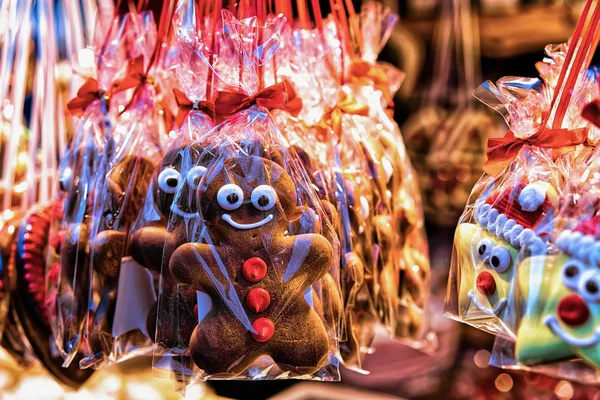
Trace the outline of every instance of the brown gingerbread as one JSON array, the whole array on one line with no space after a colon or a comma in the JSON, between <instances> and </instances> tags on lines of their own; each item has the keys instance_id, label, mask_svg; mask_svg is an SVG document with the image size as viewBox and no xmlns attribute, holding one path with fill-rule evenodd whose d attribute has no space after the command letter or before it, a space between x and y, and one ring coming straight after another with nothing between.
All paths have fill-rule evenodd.
<instances>
[{"instance_id":1,"label":"brown gingerbread","mask_svg":"<svg viewBox=\"0 0 600 400\"><path fill-rule=\"evenodd\" d=\"M211 310L198 324L191 338L189 349L195 364L207 374L216 377L236 376L244 371L261 356L269 356L283 370L294 376L314 373L327 363L329 355L329 337L324 323L305 299L305 291L328 272L332 264L333 251L328 239L318 234L289 235L288 222L295 219L303 211L297 205L297 193L292 179L280 165L261 157L240 155L213 164L203 177L198 193L203 221L204 243L188 243L179 247L171 257L170 270L174 278L208 294L212 301Z\"/></svg>"},{"instance_id":2,"label":"brown gingerbread","mask_svg":"<svg viewBox=\"0 0 600 400\"><path fill-rule=\"evenodd\" d=\"M97 215L98 220L98 232L91 244L92 263L94 271L98 274L96 288L102 292L98 304L90 317L89 337L90 359L97 361L109 355L113 348L113 320L117 299L117 287L122 258L128 255L128 229L138 215L143 203L154 168L153 164L145 158L136 156L126 156L112 167L106 178L106 196L102 202L102 212ZM144 345L145 338L139 330L128 333L127 340L129 344L139 347Z\"/></svg>"},{"instance_id":3,"label":"brown gingerbread","mask_svg":"<svg viewBox=\"0 0 600 400\"><path fill-rule=\"evenodd\" d=\"M160 166L155 172L152 182L152 204L143 210L148 214L154 214L153 220L146 221L131 236L130 252L134 260L154 273L157 292L159 287L159 279L163 281L160 304L152 309L147 318L147 330L153 340L165 347L187 346L193 330L197 322L196 291L186 287L182 287L172 278L168 269L168 263L173 252L177 247L188 241L189 227L197 225L199 221L196 205L195 192L200 179L205 171L211 156L200 143L185 143L174 145L164 156ZM149 215L143 215L145 220ZM171 214L170 225L168 220Z\"/></svg>"}]
</instances>

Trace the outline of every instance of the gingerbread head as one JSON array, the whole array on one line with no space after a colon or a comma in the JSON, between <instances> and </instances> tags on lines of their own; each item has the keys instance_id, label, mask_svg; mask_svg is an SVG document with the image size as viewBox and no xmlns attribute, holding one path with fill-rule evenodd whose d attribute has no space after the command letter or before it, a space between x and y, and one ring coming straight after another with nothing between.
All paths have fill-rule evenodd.
<instances>
[{"instance_id":1,"label":"gingerbread head","mask_svg":"<svg viewBox=\"0 0 600 400\"><path fill-rule=\"evenodd\" d=\"M497 317L503 320L506 314L510 284L515 274L517 258L521 249L527 250L531 254L541 254L546 252L546 242L552 229L556 199L556 192L547 182L520 183L492 194L476 204L474 212L475 224L463 223L458 226L455 236L455 255L459 263L459 296L458 300L459 314L466 321L481 321Z\"/></svg>"},{"instance_id":2,"label":"gingerbread head","mask_svg":"<svg viewBox=\"0 0 600 400\"><path fill-rule=\"evenodd\" d=\"M326 328L322 320L311 306L312 293L310 286L326 274L333 262L332 246L324 236L311 233L292 235L288 230L288 222L304 211L298 204L298 195L292 178L281 166L270 160L258 156L239 155L235 157L217 161L207 170L200 183L198 192L203 223L203 243L190 243L180 246L171 257L170 270L175 279L209 295L212 303L210 311L199 323L190 341L190 353L196 365L208 375L221 377L238 375L245 371L261 356L269 356L279 368L294 376L314 373L327 363L329 352L329 340Z\"/></svg>"},{"instance_id":3,"label":"gingerbread head","mask_svg":"<svg viewBox=\"0 0 600 400\"><path fill-rule=\"evenodd\" d=\"M519 267L519 293L525 304L526 309L518 331L516 351L517 359L526 364L554 361L565 358L582 358L596 367L600 366L600 215L582 222L573 229L561 232L555 243L560 252L552 255L532 257L524 261Z\"/></svg>"}]
</instances>

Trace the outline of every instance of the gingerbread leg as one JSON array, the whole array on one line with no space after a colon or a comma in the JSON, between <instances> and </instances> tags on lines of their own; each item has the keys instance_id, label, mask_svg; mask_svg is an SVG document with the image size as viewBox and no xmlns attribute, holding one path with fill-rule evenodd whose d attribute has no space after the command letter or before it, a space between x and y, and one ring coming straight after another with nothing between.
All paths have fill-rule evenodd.
<instances>
[{"instance_id":1,"label":"gingerbread leg","mask_svg":"<svg viewBox=\"0 0 600 400\"><path fill-rule=\"evenodd\" d=\"M312 374L320 369L327 363L329 356L329 338L322 321L314 310L304 303L284 311L275 322L275 332L271 340L271 354L273 359L283 371L289 371L291 376L297 376L307 374Z\"/></svg>"},{"instance_id":2,"label":"gingerbread leg","mask_svg":"<svg viewBox=\"0 0 600 400\"><path fill-rule=\"evenodd\" d=\"M236 375L247 369L256 359L256 353L252 350L258 346L250 335L234 316L223 310L216 313L213 309L200 323L193 332L190 342L190 353L195 364L208 374L223 378Z\"/></svg>"}]
</instances>

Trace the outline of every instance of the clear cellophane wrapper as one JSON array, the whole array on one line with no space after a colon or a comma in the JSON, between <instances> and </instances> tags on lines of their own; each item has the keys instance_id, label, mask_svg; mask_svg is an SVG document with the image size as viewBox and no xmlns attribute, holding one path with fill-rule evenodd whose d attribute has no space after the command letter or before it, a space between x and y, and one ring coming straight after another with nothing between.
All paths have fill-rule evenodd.
<instances>
[{"instance_id":1,"label":"clear cellophane wrapper","mask_svg":"<svg viewBox=\"0 0 600 400\"><path fill-rule=\"evenodd\" d=\"M370 2L364 5L360 12L363 41L363 48L360 61L350 60L349 65L349 82L347 86L350 94L362 104L368 105L368 115L351 115L356 139L363 151L373 186L374 207L372 220L379 288L376 302L380 320L394 337L413 340L419 340L427 336L427 324L424 317L429 291L430 270L420 194L413 168L407 155L400 129L387 110L403 78L403 74L388 64L376 64L375 59L387 40L397 18L379 4ZM365 80L364 65L371 65L365 76L372 78Z\"/></svg>"},{"instance_id":2,"label":"clear cellophane wrapper","mask_svg":"<svg viewBox=\"0 0 600 400\"><path fill-rule=\"evenodd\" d=\"M146 328L145 318L151 303L156 300L151 274L132 259L129 247L129 232L142 210L157 160L161 155L163 138L156 89L151 83L140 82L140 86L127 90L132 98L115 123L112 136L106 146L102 157L100 174L105 177L98 184L92 210L90 243L91 283L89 297L90 307L84 332L87 345L84 351L85 357L81 362L82 367L98 368L106 363L119 361L150 349L150 335ZM156 28L151 14L143 14L139 24L132 27L143 41L139 40L134 50L129 53L131 57L126 68L118 74L117 79L129 78L123 75L131 74L134 63L142 71L147 70L155 42Z\"/></svg>"},{"instance_id":3,"label":"clear cellophane wrapper","mask_svg":"<svg viewBox=\"0 0 600 400\"><path fill-rule=\"evenodd\" d=\"M551 237L545 253L533 256L521 255L515 276L510 301L514 303L513 340L497 338L489 364L505 368L526 370L584 383L598 383L600 363L598 352L600 340L597 331L597 300L600 278L597 273L597 263L600 246L597 242L599 204L597 150L581 148L569 157L559 160L558 164L565 181L564 188Z\"/></svg>"},{"instance_id":4,"label":"clear cellophane wrapper","mask_svg":"<svg viewBox=\"0 0 600 400\"><path fill-rule=\"evenodd\" d=\"M206 96L208 65L197 52L206 51L204 44L207 39L193 40L190 35L196 31L195 19L189 19L189 13L193 12L193 2L181 2L173 16L175 32L163 62L163 69L155 71L166 82L163 87L182 89L177 93L167 93L162 97L164 112L181 113L181 121L165 128L170 132L163 142L158 163L154 169L142 207L130 229L128 241L131 259L127 263L134 265L133 276L140 286L143 297L130 299L138 305L139 312L131 314L132 319L122 322L134 322L138 330L149 336L151 342L156 343L157 331L163 332L166 328L157 329L157 324L171 324L173 318L178 318L178 329L169 338L163 337L163 346L186 347L196 323L195 310L197 301L195 291L190 289L180 289L168 270L168 257L163 257L163 248L174 199L179 186L186 181L189 165L182 169L187 146L199 140L215 126L213 120L201 110L179 110L178 101L198 102L204 100ZM162 294L160 309L158 303L159 290Z\"/></svg>"},{"instance_id":5,"label":"clear cellophane wrapper","mask_svg":"<svg viewBox=\"0 0 600 400\"><path fill-rule=\"evenodd\" d=\"M58 179L59 185L55 207L51 209L50 244L46 251L46 282L48 301L48 315L53 334L67 365L71 362L81 348L85 322L89 306L92 273L90 269L90 245L96 189L105 179L106 166L103 162L105 149L114 146L114 125L119 111L129 100L125 93L111 93L114 78L126 63L126 49L124 43L135 39L136 27L143 23L144 14L128 14L114 19L104 42L98 39L96 53L99 59L94 84L100 92L99 98L81 106L80 117L72 140L59 166ZM81 103L84 95L76 99ZM86 83L92 85L90 78Z\"/></svg>"},{"instance_id":6,"label":"clear cellophane wrapper","mask_svg":"<svg viewBox=\"0 0 600 400\"><path fill-rule=\"evenodd\" d=\"M324 380L338 380L337 344L342 304L339 283L339 243L337 235L300 159L283 136L266 109L253 106L235 113L198 140L183 147L173 161L171 170L158 177L158 185L174 185L167 229L160 232L146 230L135 234L133 245L138 251L162 255L161 289L157 313L155 371L174 372L181 380L219 378L242 379L269 379L289 377ZM265 63L277 48L278 30L267 23L260 41L255 19L238 20L224 10L217 26L217 54L212 65L216 88L236 89L241 96L258 92L257 68ZM273 23L280 24L285 20L278 19Z\"/></svg>"},{"instance_id":7,"label":"clear cellophane wrapper","mask_svg":"<svg viewBox=\"0 0 600 400\"><path fill-rule=\"evenodd\" d=\"M582 146L573 146L573 150L560 155L558 159L552 149L545 149L534 145L524 144L506 168L496 176L484 174L473 189L456 231L446 302L446 313L451 317L512 341L519 338L517 329L524 305L515 294L519 286L518 278L522 273L522 265L539 257L545 257L551 241L566 220L560 214L566 185L589 155L589 150ZM563 66L565 45L547 47L544 61L536 65L543 79L510 77L502 78L494 84L488 81L476 91L476 96L503 116L515 137L520 139L531 138L539 132L546 113L550 111L558 74ZM574 130L588 128L588 140L594 140L595 132L580 115L582 108L597 89L597 84L585 71L575 85L568 100L569 107L562 124L562 128ZM535 294L544 284L531 281Z\"/></svg>"}]
</instances>

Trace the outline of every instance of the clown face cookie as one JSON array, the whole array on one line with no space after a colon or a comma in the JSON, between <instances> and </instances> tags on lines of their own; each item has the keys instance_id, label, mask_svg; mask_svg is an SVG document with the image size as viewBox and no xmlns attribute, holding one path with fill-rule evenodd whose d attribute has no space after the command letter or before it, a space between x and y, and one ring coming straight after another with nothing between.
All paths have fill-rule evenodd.
<instances>
[{"instance_id":1,"label":"clown face cookie","mask_svg":"<svg viewBox=\"0 0 600 400\"><path fill-rule=\"evenodd\" d=\"M326 238L318 234L289 235L288 228L289 221L296 219L304 210L298 205L296 188L290 176L280 165L262 157L240 155L213 164L203 177L198 192L204 224L204 243L187 243L177 248L170 261L170 271L175 279L207 294L213 303L210 311L198 324L191 338L189 348L193 361L207 376L226 377L237 376L246 370L261 356L269 356L277 366L291 376L300 376L314 373L327 364L329 356L329 337L323 321L310 305L311 285L326 274L333 262L333 248Z\"/></svg>"},{"instance_id":2,"label":"clown face cookie","mask_svg":"<svg viewBox=\"0 0 600 400\"><path fill-rule=\"evenodd\" d=\"M519 296L524 303L524 313L517 333L516 354L517 360L525 364L533 364L549 362L569 358L582 358L596 368L600 367L600 246L598 231L600 217L595 217L580 224L574 229L561 232L555 244L560 249L560 253L555 255L532 257L524 261L519 267Z\"/></svg>"},{"instance_id":3,"label":"clown face cookie","mask_svg":"<svg viewBox=\"0 0 600 400\"><path fill-rule=\"evenodd\" d=\"M458 264L458 313L460 318L466 322L483 325L482 327L493 332L505 331L496 324L498 318L505 322L510 313L507 310L510 287L516 272L516 262L521 249L527 250L531 254L544 254L546 250L546 241L552 228L554 191L548 184L541 182L528 184L522 183L491 195L487 199L477 203L474 217L477 224L463 223L458 226L455 236L455 260Z\"/></svg>"}]
</instances>

